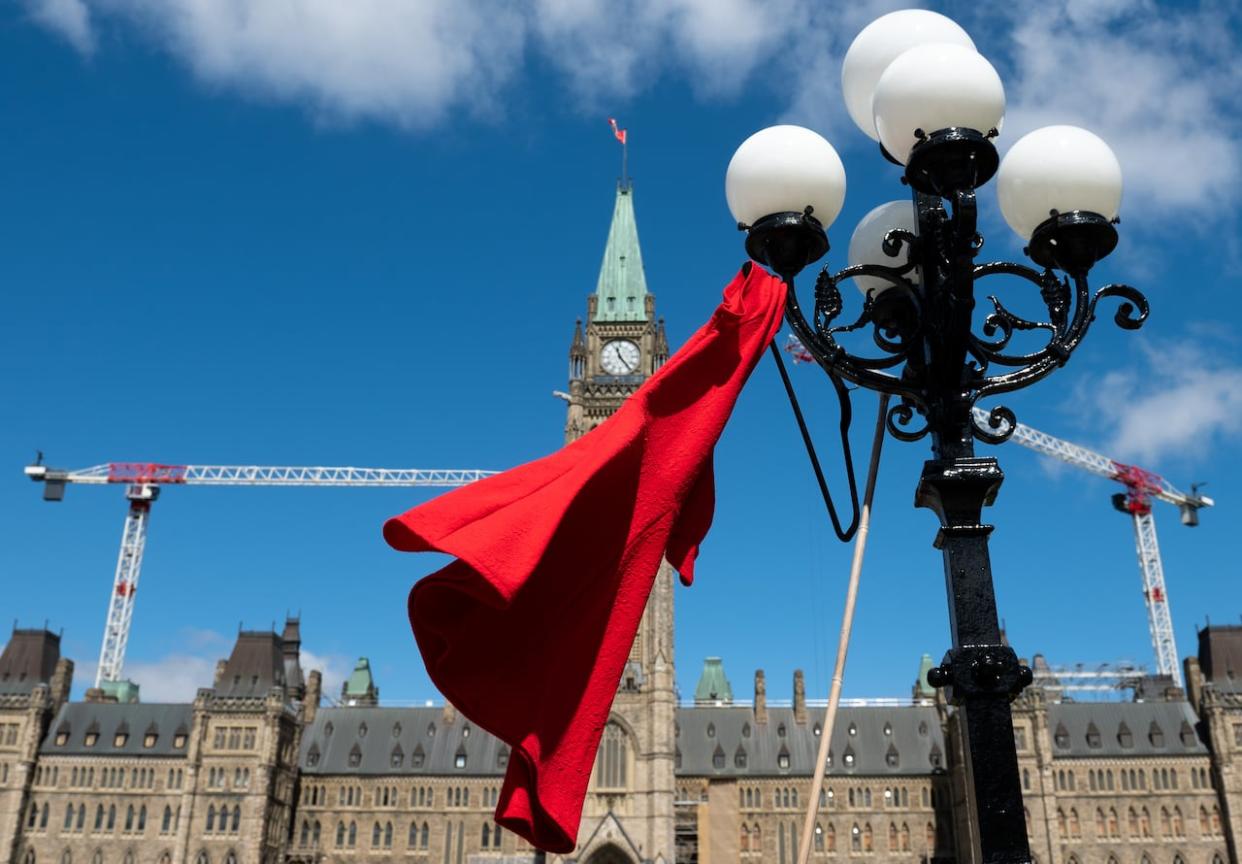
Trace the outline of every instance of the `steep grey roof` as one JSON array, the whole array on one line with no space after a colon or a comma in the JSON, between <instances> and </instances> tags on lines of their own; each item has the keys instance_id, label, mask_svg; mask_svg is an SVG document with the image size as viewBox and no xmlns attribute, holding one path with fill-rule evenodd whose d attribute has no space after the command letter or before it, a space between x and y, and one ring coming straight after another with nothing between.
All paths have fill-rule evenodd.
<instances>
[{"instance_id":1,"label":"steep grey roof","mask_svg":"<svg viewBox=\"0 0 1242 864\"><path fill-rule=\"evenodd\" d=\"M1053 754L1059 758L1082 758L1150 756L1206 755L1208 751L1194 729L1197 719L1187 702L1095 703L1062 703L1048 704L1048 724L1053 736Z\"/></svg>"},{"instance_id":2,"label":"steep grey roof","mask_svg":"<svg viewBox=\"0 0 1242 864\"><path fill-rule=\"evenodd\" d=\"M0 656L0 694L29 694L37 684L50 682L60 655L60 636L45 629L14 629L10 639Z\"/></svg>"},{"instance_id":3,"label":"steep grey roof","mask_svg":"<svg viewBox=\"0 0 1242 864\"><path fill-rule=\"evenodd\" d=\"M678 709L677 747L680 757L679 775L737 777L778 776L811 776L820 739L815 733L820 721L813 718L803 725L796 724L791 708L768 708L768 723L756 724L751 707L719 707L699 706ZM906 706L889 708L871 707L842 708L838 711L830 747L831 763L829 774L841 776L905 776L930 774L946 765L944 740L934 706ZM724 758L724 767L717 767L714 761L718 747ZM788 768L780 768L782 751L789 755ZM738 766L738 750L745 753L744 766ZM846 753L853 756L852 765L847 764Z\"/></svg>"},{"instance_id":4,"label":"steep grey roof","mask_svg":"<svg viewBox=\"0 0 1242 864\"><path fill-rule=\"evenodd\" d=\"M216 688L217 695L237 697L241 696L262 697L274 686L285 687L285 661L282 642L279 636L271 631L241 631Z\"/></svg>"},{"instance_id":5,"label":"steep grey roof","mask_svg":"<svg viewBox=\"0 0 1242 864\"><path fill-rule=\"evenodd\" d=\"M173 740L178 731L185 735L191 724L193 706L189 704L119 703L76 702L64 705L53 720L40 747L40 755L151 757L185 757L187 748L174 749ZM144 747L144 738L149 730L158 735L154 747ZM124 746L115 747L115 736L123 730L128 736ZM93 746L85 746L85 735L89 731L99 736ZM58 746L55 741L61 731L69 732L67 743Z\"/></svg>"},{"instance_id":6,"label":"steep grey roof","mask_svg":"<svg viewBox=\"0 0 1242 864\"><path fill-rule=\"evenodd\" d=\"M304 732L299 759L301 770L309 775L457 775L465 777L493 776L500 777L505 773L510 747L458 714L452 724L443 723L443 708L340 707L319 709L312 725ZM465 767L456 767L459 752L465 756ZM421 765L414 756L421 751Z\"/></svg>"}]
</instances>

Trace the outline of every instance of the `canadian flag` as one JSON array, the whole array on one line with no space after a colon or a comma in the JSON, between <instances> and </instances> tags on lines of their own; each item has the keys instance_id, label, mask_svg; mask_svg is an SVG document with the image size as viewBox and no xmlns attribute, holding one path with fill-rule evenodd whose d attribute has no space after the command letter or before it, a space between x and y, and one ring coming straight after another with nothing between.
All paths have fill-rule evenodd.
<instances>
[{"instance_id":1,"label":"canadian flag","mask_svg":"<svg viewBox=\"0 0 1242 864\"><path fill-rule=\"evenodd\" d=\"M627 130L619 128L615 119L611 118L609 120L610 125L615 136L620 143L626 144L627 134Z\"/></svg>"}]
</instances>

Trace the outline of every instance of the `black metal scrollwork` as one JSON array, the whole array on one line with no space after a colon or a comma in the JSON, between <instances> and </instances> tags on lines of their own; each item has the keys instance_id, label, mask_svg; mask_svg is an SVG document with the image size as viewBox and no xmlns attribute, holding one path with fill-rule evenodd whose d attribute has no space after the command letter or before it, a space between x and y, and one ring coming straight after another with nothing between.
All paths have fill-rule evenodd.
<instances>
[{"instance_id":1,"label":"black metal scrollwork","mask_svg":"<svg viewBox=\"0 0 1242 864\"><path fill-rule=\"evenodd\" d=\"M982 397L1024 388L1064 365L1093 323L1100 300L1117 297L1122 301L1113 317L1116 325L1129 330L1140 328L1149 315L1149 303L1142 293L1128 285L1112 284L1090 294L1085 271L1062 276L1015 262L970 263L984 241L975 230L974 195L956 195L952 217L939 201L915 193L920 226L918 235L902 230L889 231L882 243L883 253L897 260L905 251L908 260L888 266L870 264L850 266L834 273L824 268L816 278L812 320L804 318L791 278L786 307L786 320L812 356L829 373L861 386L898 396L901 401L889 410L885 425L892 436L904 441L915 441L928 434L929 426L913 427L915 413L928 417L926 406L948 402L968 411ZM1047 313L1037 320L1015 313L995 294L986 296L992 310L982 317L978 333L967 331L964 363L958 376L936 365L936 345L944 342L938 331L956 321L970 323L975 281L999 275L1015 277L1034 286ZM867 292L860 315L851 324L836 323L844 308L840 283L859 276L873 277L889 284L884 290ZM1010 408L992 408L986 426L970 422L971 435L994 445L1008 439L1018 421ZM847 350L837 337L863 329L872 325L872 341L882 355L862 356ZM1009 350L1015 333L1046 332L1047 341L1040 349L1020 354Z\"/></svg>"}]
</instances>

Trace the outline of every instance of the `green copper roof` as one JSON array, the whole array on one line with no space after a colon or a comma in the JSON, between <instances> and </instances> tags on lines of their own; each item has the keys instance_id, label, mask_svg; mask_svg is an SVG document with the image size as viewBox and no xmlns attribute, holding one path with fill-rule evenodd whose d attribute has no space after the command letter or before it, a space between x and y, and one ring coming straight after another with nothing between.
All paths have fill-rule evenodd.
<instances>
[{"instance_id":1,"label":"green copper roof","mask_svg":"<svg viewBox=\"0 0 1242 864\"><path fill-rule=\"evenodd\" d=\"M344 688L344 693L346 697L354 696L361 697L369 695L374 691L374 685L368 658L361 657L346 682Z\"/></svg>"},{"instance_id":2,"label":"green copper roof","mask_svg":"<svg viewBox=\"0 0 1242 864\"><path fill-rule=\"evenodd\" d=\"M594 321L645 321L647 289L633 206L633 187L618 185L613 215L596 290L597 302Z\"/></svg>"},{"instance_id":3,"label":"green copper roof","mask_svg":"<svg viewBox=\"0 0 1242 864\"><path fill-rule=\"evenodd\" d=\"M114 698L118 703L125 704L139 703L140 686L127 679L116 681L101 681L100 688L110 698Z\"/></svg>"},{"instance_id":4,"label":"green copper roof","mask_svg":"<svg viewBox=\"0 0 1242 864\"><path fill-rule=\"evenodd\" d=\"M932 658L929 654L924 653L921 658L919 668L918 677L915 686L915 692L916 698L935 698L935 689L931 687L927 680L927 673L934 665Z\"/></svg>"},{"instance_id":5,"label":"green copper roof","mask_svg":"<svg viewBox=\"0 0 1242 864\"><path fill-rule=\"evenodd\" d=\"M731 687L725 675L721 658L717 657L707 657L704 662L703 671L695 689L695 699L696 703L732 702L733 698Z\"/></svg>"}]
</instances>

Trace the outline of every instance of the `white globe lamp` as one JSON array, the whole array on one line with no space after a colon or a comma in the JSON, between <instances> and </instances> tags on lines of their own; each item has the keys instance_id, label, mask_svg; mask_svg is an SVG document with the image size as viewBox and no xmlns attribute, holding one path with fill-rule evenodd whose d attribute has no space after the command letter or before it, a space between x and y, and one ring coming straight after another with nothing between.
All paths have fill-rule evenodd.
<instances>
[{"instance_id":1,"label":"white globe lamp","mask_svg":"<svg viewBox=\"0 0 1242 864\"><path fill-rule=\"evenodd\" d=\"M881 140L873 119L872 100L877 82L890 63L907 50L919 45L934 43L954 44L975 51L975 46L969 35L953 20L934 12L918 9L909 9L889 13L875 20L861 31L847 50L842 67L842 89L847 109L855 124L873 140Z\"/></svg>"},{"instance_id":2,"label":"white globe lamp","mask_svg":"<svg viewBox=\"0 0 1242 864\"><path fill-rule=\"evenodd\" d=\"M913 202L907 199L887 202L871 210L857 225L851 237L848 252L848 265L852 267L860 265L877 265L889 267L901 267L907 265L910 248L908 243L903 243L896 257L888 255L883 249L886 233L898 229L917 235L917 225ZM864 294L873 293L877 295L894 286L892 282L878 276L861 275L853 277L854 284Z\"/></svg>"}]
</instances>

